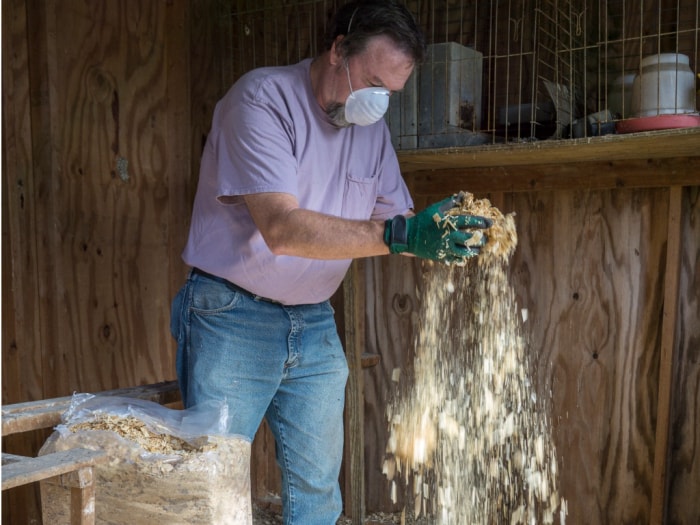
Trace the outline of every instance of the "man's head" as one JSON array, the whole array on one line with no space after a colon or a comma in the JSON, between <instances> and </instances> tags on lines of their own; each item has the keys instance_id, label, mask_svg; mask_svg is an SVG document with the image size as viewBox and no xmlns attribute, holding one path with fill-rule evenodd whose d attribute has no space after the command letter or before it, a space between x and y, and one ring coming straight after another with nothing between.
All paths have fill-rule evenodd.
<instances>
[{"instance_id":1,"label":"man's head","mask_svg":"<svg viewBox=\"0 0 700 525\"><path fill-rule=\"evenodd\" d=\"M340 9L334 18L327 34L326 47L335 75L335 89L324 107L331 120L339 127L345 127L352 123L365 124L371 123L382 117L387 105L390 92L402 89L416 64L423 61L425 54L425 43L423 35L409 11L395 0L358 0L347 4Z\"/></svg>"},{"instance_id":2,"label":"man's head","mask_svg":"<svg viewBox=\"0 0 700 525\"><path fill-rule=\"evenodd\" d=\"M325 47L328 51L336 41L339 35L344 37L337 45L337 49L346 58L363 52L366 48L368 42L372 37L383 35L392 39L399 49L412 58L415 65L422 63L425 57L426 49L425 39L414 18L405 6L395 0L355 0L341 7L333 18L326 35Z\"/></svg>"}]
</instances>

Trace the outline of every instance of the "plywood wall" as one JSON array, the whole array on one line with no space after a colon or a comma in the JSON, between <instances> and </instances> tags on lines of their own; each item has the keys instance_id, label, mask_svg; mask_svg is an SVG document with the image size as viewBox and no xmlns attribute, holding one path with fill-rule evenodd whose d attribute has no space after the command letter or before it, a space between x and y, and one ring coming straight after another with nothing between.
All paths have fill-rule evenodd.
<instances>
[{"instance_id":1,"label":"plywood wall","mask_svg":"<svg viewBox=\"0 0 700 525\"><path fill-rule=\"evenodd\" d=\"M2 3L3 178L2 404L151 383L174 378L174 348L169 331L169 303L185 274L179 256L185 236L194 179L191 172L188 2L83 2L58 0L36 1L14 0ZM41 523L33 486L3 492L3 523ZM46 434L32 433L3 439L3 449L19 454L34 455Z\"/></svg>"},{"instance_id":2,"label":"plywood wall","mask_svg":"<svg viewBox=\"0 0 700 525\"><path fill-rule=\"evenodd\" d=\"M188 50L182 5L154 2L135 4L122 2L92 3L51 1L38 3L15 2L3 12L12 41L4 56L9 77L3 77L7 155L6 166L8 225L12 299L4 305L17 316L13 337L3 341L16 352L3 356L3 402L70 394L76 389L91 391L173 377L173 354L168 328L169 304L176 276L184 274L179 259L184 219L188 212L185 189L191 182L187 103L189 97L182 85L188 71L175 66Z\"/></svg>"},{"instance_id":3,"label":"plywood wall","mask_svg":"<svg viewBox=\"0 0 700 525\"><path fill-rule=\"evenodd\" d=\"M139 385L174 379L175 349L169 330L170 302L188 271L179 257L186 239L202 150L216 102L232 84L230 3L213 0L166 2L86 2L71 0L11 0L2 4L3 25L2 288L2 404ZM3 493L3 523L41 523L36 487L26 486ZM270 434L264 428L254 446L253 487L263 495L279 487ZM3 450L26 455L36 455L50 430L4 438Z\"/></svg>"}]
</instances>

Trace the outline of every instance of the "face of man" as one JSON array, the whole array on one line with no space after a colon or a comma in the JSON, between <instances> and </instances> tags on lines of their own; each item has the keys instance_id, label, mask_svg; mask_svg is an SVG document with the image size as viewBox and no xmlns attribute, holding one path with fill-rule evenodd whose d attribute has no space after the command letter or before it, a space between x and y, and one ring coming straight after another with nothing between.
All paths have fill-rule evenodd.
<instances>
[{"instance_id":1,"label":"face of man","mask_svg":"<svg viewBox=\"0 0 700 525\"><path fill-rule=\"evenodd\" d=\"M345 116L345 103L352 92L361 89L371 87L382 87L392 92L402 90L414 67L414 63L410 56L401 51L389 37L379 36L369 40L366 48L362 53L346 58L341 56L336 49L335 44L332 50L336 59L334 76L336 88L334 97L326 106L325 111L335 126L339 127L346 127L350 125Z\"/></svg>"}]
</instances>

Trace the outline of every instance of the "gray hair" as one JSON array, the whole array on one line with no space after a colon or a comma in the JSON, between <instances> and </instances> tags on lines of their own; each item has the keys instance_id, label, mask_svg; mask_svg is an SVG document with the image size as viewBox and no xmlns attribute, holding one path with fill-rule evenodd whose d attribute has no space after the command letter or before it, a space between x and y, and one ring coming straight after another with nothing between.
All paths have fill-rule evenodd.
<instances>
[{"instance_id":1,"label":"gray hair","mask_svg":"<svg viewBox=\"0 0 700 525\"><path fill-rule=\"evenodd\" d=\"M338 45L338 51L346 58L356 55L364 51L369 40L373 37L381 35L390 37L397 45L403 51L413 59L416 65L423 62L426 51L425 39L413 16L404 5L395 0L356 0L344 5L338 10L329 27L326 37L326 50L330 49L337 36L344 35L343 39Z\"/></svg>"}]
</instances>

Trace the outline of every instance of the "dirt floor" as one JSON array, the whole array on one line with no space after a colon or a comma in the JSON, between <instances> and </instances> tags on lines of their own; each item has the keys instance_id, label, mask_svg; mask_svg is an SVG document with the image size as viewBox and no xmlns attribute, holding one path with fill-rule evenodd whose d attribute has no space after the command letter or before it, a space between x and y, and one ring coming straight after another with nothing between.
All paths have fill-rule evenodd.
<instances>
[{"instance_id":1,"label":"dirt floor","mask_svg":"<svg viewBox=\"0 0 700 525\"><path fill-rule=\"evenodd\" d=\"M385 524L406 525L432 525L434 520L424 517L417 519L407 515L402 523L401 518L401 513L371 513L366 516L364 520L364 525L381 525ZM264 502L260 504L253 503L253 525L282 525L281 507L278 502L268 503ZM341 516L336 525L352 525L353 521L349 517Z\"/></svg>"}]
</instances>

